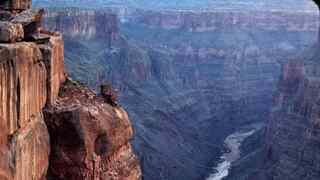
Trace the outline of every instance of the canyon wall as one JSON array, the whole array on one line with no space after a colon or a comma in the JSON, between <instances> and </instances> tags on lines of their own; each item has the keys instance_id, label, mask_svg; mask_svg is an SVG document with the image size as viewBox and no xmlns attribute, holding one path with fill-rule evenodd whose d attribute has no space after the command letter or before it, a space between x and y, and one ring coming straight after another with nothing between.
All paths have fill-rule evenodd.
<instances>
[{"instance_id":1,"label":"canyon wall","mask_svg":"<svg viewBox=\"0 0 320 180\"><path fill-rule=\"evenodd\" d=\"M86 10L86 11L75 8L67 8L62 11L56 11L48 9L46 12L46 21L44 24L46 28L54 30L61 30L62 33L67 35L73 38L81 38L90 39L99 38L109 42L117 39L119 35L119 31L118 18L116 14L111 13L107 11L99 11L97 12L93 10Z\"/></svg>"},{"instance_id":2,"label":"canyon wall","mask_svg":"<svg viewBox=\"0 0 320 180\"><path fill-rule=\"evenodd\" d=\"M0 45L1 55L1 82L0 90L1 98L1 112L0 117L3 130L1 134L1 165L0 170L2 179L45 179L49 162L50 144L48 131L45 122L42 111L46 105L51 105L58 94L59 85L64 79L63 57L63 49L62 36L58 34L51 35L47 35L47 41L40 45L35 42L29 42L23 41L29 34L26 30L29 19L24 17L31 17L31 22L35 22L33 13L23 12L17 15L12 15L12 22L20 20L25 23L20 35L18 36L12 35L14 41L19 41L10 43L3 40ZM2 31L0 35L5 36L5 32L9 34L13 33L18 29L12 28L8 31ZM2 25L1 30L6 29L6 25L10 25L10 21ZM41 49L46 49L49 54L42 54ZM19 36L19 40L14 38Z\"/></svg>"},{"instance_id":3,"label":"canyon wall","mask_svg":"<svg viewBox=\"0 0 320 180\"><path fill-rule=\"evenodd\" d=\"M267 178L276 180L280 179L301 180L311 180L319 179L320 175L319 171L320 167L318 162L320 157L319 142L319 99L319 41L299 58L291 60L282 67L282 75L280 79L277 92L274 98L274 103L271 114L268 121L266 143L264 150L265 162L263 165L266 170L265 175Z\"/></svg>"},{"instance_id":4,"label":"canyon wall","mask_svg":"<svg viewBox=\"0 0 320 180\"><path fill-rule=\"evenodd\" d=\"M319 129L318 125L318 111L319 111L317 103L319 83L317 79L305 76L305 69L303 61L291 61L283 67L283 71L279 86L279 91L275 97L275 103L268 124L266 146L266 157L269 161L270 164L265 164L270 167L268 174L273 179L318 179L320 176L318 173L319 169L319 165L316 163L319 161L318 138L318 133Z\"/></svg>"},{"instance_id":5,"label":"canyon wall","mask_svg":"<svg viewBox=\"0 0 320 180\"><path fill-rule=\"evenodd\" d=\"M141 179L141 172L139 162L129 142L133 135L132 127L126 112L120 107L114 107L106 103L103 99L84 87L66 77L64 66L64 43L61 33L44 31L40 26L42 11L22 10L16 13L0 10L0 25L0 124L1 129L0 138L0 180L33 180L56 179L80 180L105 179L134 180Z\"/></svg>"},{"instance_id":6,"label":"canyon wall","mask_svg":"<svg viewBox=\"0 0 320 180\"><path fill-rule=\"evenodd\" d=\"M315 180L320 178L319 168L320 170L319 161L320 154L319 145L319 84L319 40L304 52L295 58L288 59L290 60L281 67L281 74L273 100L273 105L267 123L263 148L261 152L256 152L241 162L245 164L242 168L237 166L232 178L237 180L241 179L246 180L252 179L270 180L268 179L277 180L283 179L288 180ZM318 4L320 2L314 1Z\"/></svg>"},{"instance_id":7,"label":"canyon wall","mask_svg":"<svg viewBox=\"0 0 320 180\"><path fill-rule=\"evenodd\" d=\"M313 20L316 16L307 12L300 12L295 14L282 12L268 12L251 16L243 12L235 12L229 11L213 13L178 15L181 13L163 12L153 12L137 10L121 15L119 27L111 29L119 29L117 40L113 41L110 46L106 45L105 41L94 38L79 41L71 36L75 32L66 32L66 63L72 77L79 79L94 88L101 82L108 81L119 91L121 100L132 118L137 135L133 142L134 147L139 155L144 173L144 178L153 180L162 179L170 180L181 179L196 179L205 178L210 172L223 148L223 141L226 136L240 126L256 122L262 122L267 119L269 109L272 104L273 97L281 71L281 65L287 62L290 57L306 48L315 38L317 25ZM105 17L100 22L108 24L109 18ZM68 29L68 23L60 27ZM54 19L62 19L67 17L57 17ZM211 18L202 18L207 16Z\"/></svg>"},{"instance_id":8,"label":"canyon wall","mask_svg":"<svg viewBox=\"0 0 320 180\"><path fill-rule=\"evenodd\" d=\"M292 11L262 11L220 10L208 12L194 11L155 11L137 10L130 13L128 21L146 25L151 27L169 29L181 29L194 32L205 32L219 29L234 28L239 28L252 29L256 28L268 31L275 31L282 29L285 31L317 31L318 27L317 14L313 11L300 11L296 12Z\"/></svg>"}]
</instances>

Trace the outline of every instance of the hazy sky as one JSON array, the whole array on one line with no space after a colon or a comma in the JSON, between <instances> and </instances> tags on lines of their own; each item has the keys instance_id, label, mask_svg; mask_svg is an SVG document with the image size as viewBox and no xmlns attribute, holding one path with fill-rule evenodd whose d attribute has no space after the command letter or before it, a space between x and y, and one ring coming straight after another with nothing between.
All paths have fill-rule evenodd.
<instances>
[{"instance_id":1,"label":"hazy sky","mask_svg":"<svg viewBox=\"0 0 320 180\"><path fill-rule=\"evenodd\" d=\"M41 1L41 5L49 5L54 6L58 4L65 6L77 6L94 5L94 4L98 7L112 5L130 6L132 7L154 9L160 8L161 9L197 9L195 8L203 9L207 8L208 9L224 8L229 9L272 9L295 10L310 10L317 11L316 7L312 0L34 0L34 3L37 4Z\"/></svg>"}]
</instances>

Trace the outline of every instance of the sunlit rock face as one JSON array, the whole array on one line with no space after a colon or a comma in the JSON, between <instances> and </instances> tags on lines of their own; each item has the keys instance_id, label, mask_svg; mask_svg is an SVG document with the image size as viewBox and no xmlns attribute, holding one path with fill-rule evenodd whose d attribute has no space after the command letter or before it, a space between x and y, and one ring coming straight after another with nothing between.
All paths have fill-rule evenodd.
<instances>
[{"instance_id":1,"label":"sunlit rock face","mask_svg":"<svg viewBox=\"0 0 320 180\"><path fill-rule=\"evenodd\" d=\"M55 89L59 89L61 83L64 79L64 74L63 57L63 50L57 52L55 49L61 49L62 45L62 37L59 33L53 34L44 34L38 30L41 19L41 11L35 11L27 10L31 5L31 1L15 0L13 1L5 1L0 4L1 13L0 48L0 106L0 125L1 129L0 138L0 179L7 180L19 180L28 179L39 180L46 179L47 171L49 164L49 157L50 149L49 134L44 119L42 111L45 106L51 104L50 100L55 98L59 94L53 93ZM41 53L41 48L47 49L48 54ZM62 67L56 68L58 64L62 64ZM55 77L53 81L47 81L53 77ZM56 70L51 72L51 68ZM29 37L33 37L32 41ZM15 13L10 12L15 10Z\"/></svg>"},{"instance_id":2,"label":"sunlit rock face","mask_svg":"<svg viewBox=\"0 0 320 180\"><path fill-rule=\"evenodd\" d=\"M43 11L24 10L31 6L31 0L13 0L0 2L0 118L0 180L43 180L52 178L73 180L93 180L113 179L124 180L137 180L141 179L140 165L129 141L134 134L127 114L121 107L112 108L85 87L73 86L61 86L66 80L64 65L64 42L61 34L57 32L49 32L40 27ZM68 154L72 148L77 150L71 152L79 155L72 159L73 155ZM83 135L77 139L73 137L74 132ZM90 102L84 102L83 98L87 99L90 95ZM70 168L70 158L72 161L72 168ZM67 116L67 114L71 112L73 116ZM73 108L78 104L78 109ZM59 139L59 144L54 140ZM83 160L85 155L88 159Z\"/></svg>"},{"instance_id":3,"label":"sunlit rock face","mask_svg":"<svg viewBox=\"0 0 320 180\"><path fill-rule=\"evenodd\" d=\"M96 12L93 10L82 10L75 8L71 8L69 9L67 8L63 11L59 11L59 12L47 10L46 15L46 20L45 24L48 29L59 30L63 33L73 38L95 39L96 38L107 41L111 41L117 39L119 30L118 27L118 20L116 15L111 13L105 12Z\"/></svg>"},{"instance_id":4,"label":"sunlit rock face","mask_svg":"<svg viewBox=\"0 0 320 180\"><path fill-rule=\"evenodd\" d=\"M42 110L46 101L46 70L44 64L41 60L41 54L39 49L34 43L17 43L15 44L1 44L1 63L0 67L1 79L0 83L1 87L0 91L1 95L1 115L0 113L2 130L0 134L1 140L1 172L0 177L3 179L14 179L21 180L25 178L36 179L40 179L45 177L48 165L49 143L49 135L43 119Z\"/></svg>"},{"instance_id":5,"label":"sunlit rock face","mask_svg":"<svg viewBox=\"0 0 320 180\"><path fill-rule=\"evenodd\" d=\"M118 38L111 43L89 36L80 37L81 41L73 35L91 28L97 28L78 25L76 29L72 23L64 23L57 26L53 23L69 22L60 19L69 19L69 16L51 11L48 19L57 19L49 26L65 32L66 63L72 77L79 79L95 89L100 82L109 81L119 90L121 102L127 109L135 127L137 136L132 142L140 157L145 179L164 179L168 180L181 179L195 179L204 178L212 171L211 166L219 155L225 137L236 128L242 125L265 120L268 116L276 86L281 72L281 65L287 62L290 57L306 48L310 43L315 41L317 32L316 13L304 12L295 13L289 12L266 12L262 14L253 13L253 17L246 13L227 11L208 13L183 13L143 11L128 11L126 15L121 14L122 24L113 23L121 27L111 27L110 32L116 30ZM104 12L93 13L81 18L83 24L91 24L87 21ZM107 27L111 17L101 18L101 26ZM75 14L71 8L66 14Z\"/></svg>"},{"instance_id":6,"label":"sunlit rock face","mask_svg":"<svg viewBox=\"0 0 320 180\"><path fill-rule=\"evenodd\" d=\"M55 179L82 180L107 180L111 179L124 180L138 180L142 178L139 162L133 150L129 141L133 135L133 130L127 114L121 107L113 107L105 103L103 99L88 89L74 82L68 80L61 89L59 97L55 106L46 109L44 112L45 119L51 136L51 149L49 173L49 177Z\"/></svg>"}]
</instances>

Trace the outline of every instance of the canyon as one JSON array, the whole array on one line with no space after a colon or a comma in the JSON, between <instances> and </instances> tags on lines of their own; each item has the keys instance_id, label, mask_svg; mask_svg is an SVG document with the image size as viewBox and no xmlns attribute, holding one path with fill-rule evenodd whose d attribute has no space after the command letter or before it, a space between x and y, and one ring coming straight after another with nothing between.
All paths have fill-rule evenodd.
<instances>
[{"instance_id":1,"label":"canyon","mask_svg":"<svg viewBox=\"0 0 320 180\"><path fill-rule=\"evenodd\" d=\"M222 160L214 169L215 171L206 179L209 180L220 180L225 178L229 176L229 172L231 168L231 165L241 157L241 152L242 154L240 147L241 147L244 140L251 136L257 131L263 128L264 127L260 125L262 124L254 124L247 127L243 127L239 130L228 136L227 137L224 142L227 149L227 153L226 151L220 158Z\"/></svg>"},{"instance_id":2,"label":"canyon","mask_svg":"<svg viewBox=\"0 0 320 180\"><path fill-rule=\"evenodd\" d=\"M129 142L133 135L132 127L126 111L119 106L110 106L103 98L82 85L74 81L65 74L64 61L64 42L61 33L47 31L41 27L43 10L31 10L31 1L25 0L11 0L0 3L0 100L0 125L2 129L0 133L0 180L41 180L48 179L61 180L65 179L72 180L100 180L104 179L135 180L141 179L141 171L139 162Z\"/></svg>"},{"instance_id":3,"label":"canyon","mask_svg":"<svg viewBox=\"0 0 320 180\"><path fill-rule=\"evenodd\" d=\"M319 107L318 103L319 89L319 67L318 63L319 55L319 39L312 48L298 59L293 59L283 66L277 94L274 97L275 101L268 122L268 126L266 134L266 143L264 149L264 155L267 160L264 164L265 171L267 178L278 179L319 179L319 149L318 147L319 143L318 139L319 133ZM319 6L320 4L318 1L314 1Z\"/></svg>"},{"instance_id":4,"label":"canyon","mask_svg":"<svg viewBox=\"0 0 320 180\"><path fill-rule=\"evenodd\" d=\"M208 5L208 1L195 2L191 0L184 0L189 7L181 8L181 4L174 8L170 2L162 3L130 1L126 6L124 2L81 0L71 2L76 7L66 7L70 2L62 0L35 1L35 6L46 4L46 10L30 10L31 0L9 0L0 3L0 126L3 130L0 134L0 179L9 180L111 180L182 180L217 179L222 180L315 180L320 178L319 153L319 62L319 18L317 6L310 7L311 1L284 0L289 6L282 4L277 7L277 1L258 1L254 3L249 0L214 4L196 11L192 6ZM146 4L144 9L139 7L141 2ZM209 9L220 6L216 10Z\"/></svg>"},{"instance_id":5,"label":"canyon","mask_svg":"<svg viewBox=\"0 0 320 180\"><path fill-rule=\"evenodd\" d=\"M254 11L222 10L213 12L175 11L162 11L138 9L113 9L49 8L45 23L46 28L64 32L66 47L66 66L71 76L96 90L101 82L110 82L119 93L120 101L128 111L133 123L136 135L132 142L135 150L138 154L142 166L144 179L164 179L168 180L185 179L205 179L212 172L224 150L223 144L226 137L242 127L259 122L268 122L269 112L274 100L273 96L277 91L278 81L282 71L282 66L298 54L306 54L311 44L317 40L318 26L318 15L316 11L298 11L300 12L274 10L259 12ZM254 143L263 139L263 130L259 130L253 136L252 148L245 157L264 150L263 143ZM248 176L253 168L248 172L235 174L235 179ZM247 168L242 157L236 163L242 168ZM238 167L232 167L230 179ZM243 144L251 144L245 140Z\"/></svg>"}]
</instances>

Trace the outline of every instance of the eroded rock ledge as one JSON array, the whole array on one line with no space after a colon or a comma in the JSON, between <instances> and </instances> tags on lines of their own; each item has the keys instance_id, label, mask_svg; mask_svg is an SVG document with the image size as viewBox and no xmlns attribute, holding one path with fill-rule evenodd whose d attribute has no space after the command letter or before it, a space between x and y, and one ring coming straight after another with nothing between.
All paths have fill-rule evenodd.
<instances>
[{"instance_id":1,"label":"eroded rock ledge","mask_svg":"<svg viewBox=\"0 0 320 180\"><path fill-rule=\"evenodd\" d=\"M94 180L107 179L132 180L140 179L141 174L138 160L133 152L129 141L132 137L133 131L130 121L126 112L120 107L114 107L105 103L103 99L87 88L82 86L75 82L67 80L61 89L57 103L44 111L45 117L51 137L52 152L50 158L50 175L58 179L72 179L76 180L81 179L96 179Z\"/></svg>"},{"instance_id":2,"label":"eroded rock ledge","mask_svg":"<svg viewBox=\"0 0 320 180\"><path fill-rule=\"evenodd\" d=\"M0 129L0 180L32 180L57 179L80 180L99 180L116 179L137 180L141 178L141 172L138 160L133 151L129 142L133 134L132 128L126 112L119 107L113 107L107 104L88 89L66 79L64 68L64 44L61 34L48 32L40 27L43 11L33 11L26 9L31 7L31 1L13 0L0 2Z\"/></svg>"}]
</instances>

